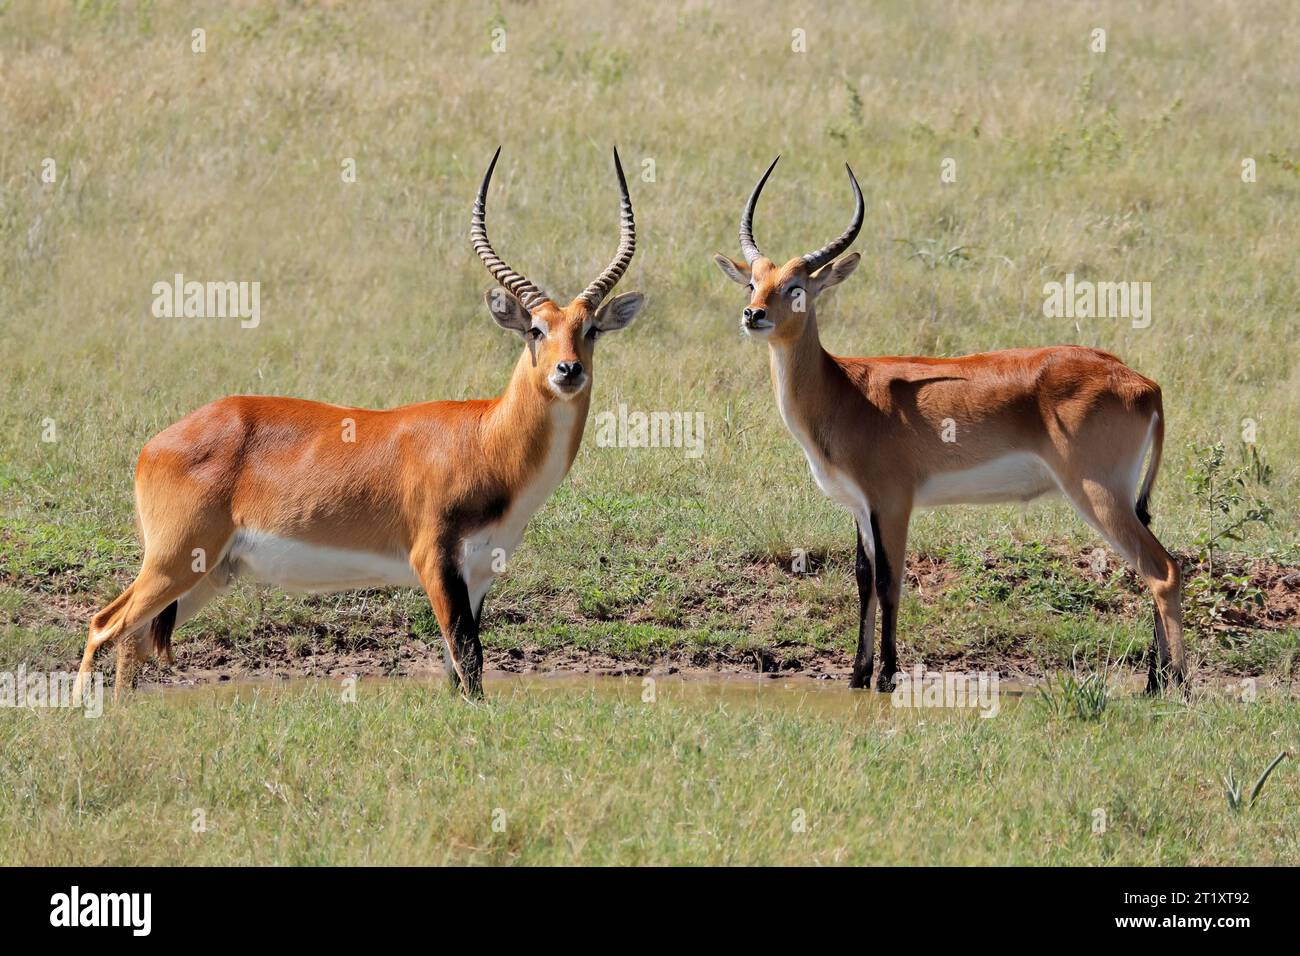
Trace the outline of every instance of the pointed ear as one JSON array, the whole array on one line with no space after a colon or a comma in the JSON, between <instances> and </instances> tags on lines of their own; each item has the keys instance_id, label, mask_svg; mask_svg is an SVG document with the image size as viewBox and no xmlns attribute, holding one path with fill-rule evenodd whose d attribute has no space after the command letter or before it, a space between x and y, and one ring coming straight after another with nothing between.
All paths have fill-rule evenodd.
<instances>
[{"instance_id":1,"label":"pointed ear","mask_svg":"<svg viewBox=\"0 0 1300 956\"><path fill-rule=\"evenodd\" d=\"M714 260L724 274L733 281L742 285L748 285L751 280L751 271L748 265L731 259L721 254L715 254Z\"/></svg>"},{"instance_id":2,"label":"pointed ear","mask_svg":"<svg viewBox=\"0 0 1300 956\"><path fill-rule=\"evenodd\" d=\"M522 335L532 326L531 317L516 297L504 288L498 286L485 291L485 300L494 320L503 328Z\"/></svg>"},{"instance_id":3,"label":"pointed ear","mask_svg":"<svg viewBox=\"0 0 1300 956\"><path fill-rule=\"evenodd\" d=\"M830 289L844 281L854 272L858 265L861 257L859 253L854 252L822 267L812 278L818 292L822 292Z\"/></svg>"},{"instance_id":4,"label":"pointed ear","mask_svg":"<svg viewBox=\"0 0 1300 956\"><path fill-rule=\"evenodd\" d=\"M630 292L619 295L601 305L593 321L593 327L602 333L620 330L628 326L644 306L645 298L641 293Z\"/></svg>"}]
</instances>

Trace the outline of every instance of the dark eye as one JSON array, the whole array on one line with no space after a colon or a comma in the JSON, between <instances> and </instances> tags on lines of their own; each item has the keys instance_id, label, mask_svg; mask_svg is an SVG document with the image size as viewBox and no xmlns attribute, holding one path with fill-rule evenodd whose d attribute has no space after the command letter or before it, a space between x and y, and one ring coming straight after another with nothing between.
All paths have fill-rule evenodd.
<instances>
[{"instance_id":1,"label":"dark eye","mask_svg":"<svg viewBox=\"0 0 1300 956\"><path fill-rule=\"evenodd\" d=\"M756 291L754 285L751 281L747 286L749 292L752 294Z\"/></svg>"},{"instance_id":2,"label":"dark eye","mask_svg":"<svg viewBox=\"0 0 1300 956\"><path fill-rule=\"evenodd\" d=\"M797 286L792 286L786 290L786 294L792 296L801 291L801 287Z\"/></svg>"},{"instance_id":3,"label":"dark eye","mask_svg":"<svg viewBox=\"0 0 1300 956\"><path fill-rule=\"evenodd\" d=\"M600 336L600 330L593 325L586 334L587 339L594 341Z\"/></svg>"},{"instance_id":4,"label":"dark eye","mask_svg":"<svg viewBox=\"0 0 1300 956\"><path fill-rule=\"evenodd\" d=\"M534 340L537 340L543 337L543 331L538 327L534 326L529 329L527 334Z\"/></svg>"}]
</instances>

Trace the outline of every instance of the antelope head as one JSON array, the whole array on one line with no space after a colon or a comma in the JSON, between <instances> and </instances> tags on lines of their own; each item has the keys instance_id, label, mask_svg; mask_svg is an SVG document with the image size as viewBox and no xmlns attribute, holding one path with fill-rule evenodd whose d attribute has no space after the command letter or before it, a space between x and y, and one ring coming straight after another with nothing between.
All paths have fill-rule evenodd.
<instances>
[{"instance_id":1,"label":"antelope head","mask_svg":"<svg viewBox=\"0 0 1300 956\"><path fill-rule=\"evenodd\" d=\"M616 148L613 155L621 194L621 218L618 250L609 266L568 306L560 306L528 278L508 267L495 253L487 235L485 223L487 191L500 152L499 146L485 174L474 206L470 236L473 247L498 285L484 294L490 312L499 325L522 336L531 355L533 383L545 396L569 399L581 393L590 384L595 340L602 334L628 327L645 302L640 293L625 293L605 301L607 295L624 274L633 256L636 242L633 214L623 169Z\"/></svg>"},{"instance_id":2,"label":"antelope head","mask_svg":"<svg viewBox=\"0 0 1300 956\"><path fill-rule=\"evenodd\" d=\"M752 192L742 215L739 228L740 245L744 258L743 263L720 254L715 255L715 261L727 277L748 288L749 300L741 315L741 329L748 337L775 342L797 340L802 334L817 294L838 284L852 274L861 258L857 252L835 261L855 240L864 221L864 201L859 185L851 169L845 164L856 202L852 222L843 234L817 251L792 259L780 266L761 252L753 237L753 218L757 201L780 156L768 168Z\"/></svg>"}]
</instances>

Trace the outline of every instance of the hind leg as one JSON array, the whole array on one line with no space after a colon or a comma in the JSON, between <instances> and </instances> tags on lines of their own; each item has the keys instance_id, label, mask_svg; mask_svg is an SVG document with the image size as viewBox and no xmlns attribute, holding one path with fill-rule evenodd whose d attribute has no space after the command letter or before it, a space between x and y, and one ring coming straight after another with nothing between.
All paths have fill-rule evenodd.
<instances>
[{"instance_id":1,"label":"hind leg","mask_svg":"<svg viewBox=\"0 0 1300 956\"><path fill-rule=\"evenodd\" d=\"M115 688L133 687L141 664L148 660L151 653L156 653L164 665L171 666L174 662L171 639L174 629L195 616L201 608L228 588L228 577L219 571L214 571L205 576L175 601L168 605L149 622L141 626L132 634L119 639L117 645L117 667Z\"/></svg>"},{"instance_id":2,"label":"hind leg","mask_svg":"<svg viewBox=\"0 0 1300 956\"><path fill-rule=\"evenodd\" d=\"M1137 515L1129 492L1094 481L1084 480L1074 485L1063 485L1063 489L1080 514L1141 574L1153 594L1156 618L1148 675L1148 692L1159 692L1168 681L1179 686L1186 678L1186 654L1183 636L1181 598L1181 572L1176 561Z\"/></svg>"},{"instance_id":3,"label":"hind leg","mask_svg":"<svg viewBox=\"0 0 1300 956\"><path fill-rule=\"evenodd\" d=\"M92 619L86 647L73 690L74 698L78 697L85 681L93 669L94 657L99 649L115 641L121 641L123 646L119 652L119 676L128 676L141 632L147 636L146 625L189 588L192 581L179 581L166 571L153 566L147 559L138 576L126 590Z\"/></svg>"},{"instance_id":4,"label":"hind leg","mask_svg":"<svg viewBox=\"0 0 1300 956\"><path fill-rule=\"evenodd\" d=\"M230 589L231 577L228 567L223 564L206 575L179 599L174 627L179 627L197 615L203 607ZM170 648L168 648L167 663L172 663L170 656Z\"/></svg>"},{"instance_id":5,"label":"hind leg","mask_svg":"<svg viewBox=\"0 0 1300 956\"><path fill-rule=\"evenodd\" d=\"M161 557L147 547L144 563L137 577L125 591L93 617L85 650L74 687L74 697L79 695L93 667L95 655L103 646L120 641L118 651L118 679L125 681L118 688L128 685L139 659L148 657L149 637L148 623L194 588L205 577L204 572L195 570L187 551L169 560Z\"/></svg>"},{"instance_id":6,"label":"hind leg","mask_svg":"<svg viewBox=\"0 0 1300 956\"><path fill-rule=\"evenodd\" d=\"M134 688L141 664L148 659L151 642L151 622L147 622L132 633L119 638L116 645L117 662L114 689L114 699L119 700L124 689Z\"/></svg>"}]
</instances>

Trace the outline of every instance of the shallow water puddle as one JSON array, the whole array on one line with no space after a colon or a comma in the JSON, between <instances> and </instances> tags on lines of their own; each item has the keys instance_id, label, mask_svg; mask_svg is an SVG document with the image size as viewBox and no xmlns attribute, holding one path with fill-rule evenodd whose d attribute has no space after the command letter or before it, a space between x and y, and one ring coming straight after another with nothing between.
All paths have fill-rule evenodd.
<instances>
[{"instance_id":1,"label":"shallow water puddle","mask_svg":"<svg viewBox=\"0 0 1300 956\"><path fill-rule=\"evenodd\" d=\"M665 703L703 709L748 709L844 719L880 717L891 712L938 718L979 713L994 716L1002 709L1019 702L1031 688L1006 680L980 687L973 683L957 688L902 686L892 694L849 689L844 682L726 674L685 674L633 676L561 673L518 674L489 671L483 681L488 700L541 695L578 696L592 694L629 703ZM203 698L228 699L248 693L275 695L326 689L340 691L341 680L303 678L235 681L194 686L155 686L143 692L160 693L177 702ZM416 687L432 690L444 688L443 677L361 677L356 691L363 695L367 686Z\"/></svg>"},{"instance_id":2,"label":"shallow water puddle","mask_svg":"<svg viewBox=\"0 0 1300 956\"><path fill-rule=\"evenodd\" d=\"M942 714L969 713L982 707L991 711L1023 696L1025 688L1002 682L981 700L974 691L958 704L955 699L943 705L932 694L931 707L919 696L914 707L911 695L850 690L845 683L793 678L773 678L739 675L667 675L627 676L581 675L501 675L489 676L484 683L488 696L547 693L593 693L631 702L664 702L713 709L720 707L771 710L826 717L878 716L891 710Z\"/></svg>"}]
</instances>

